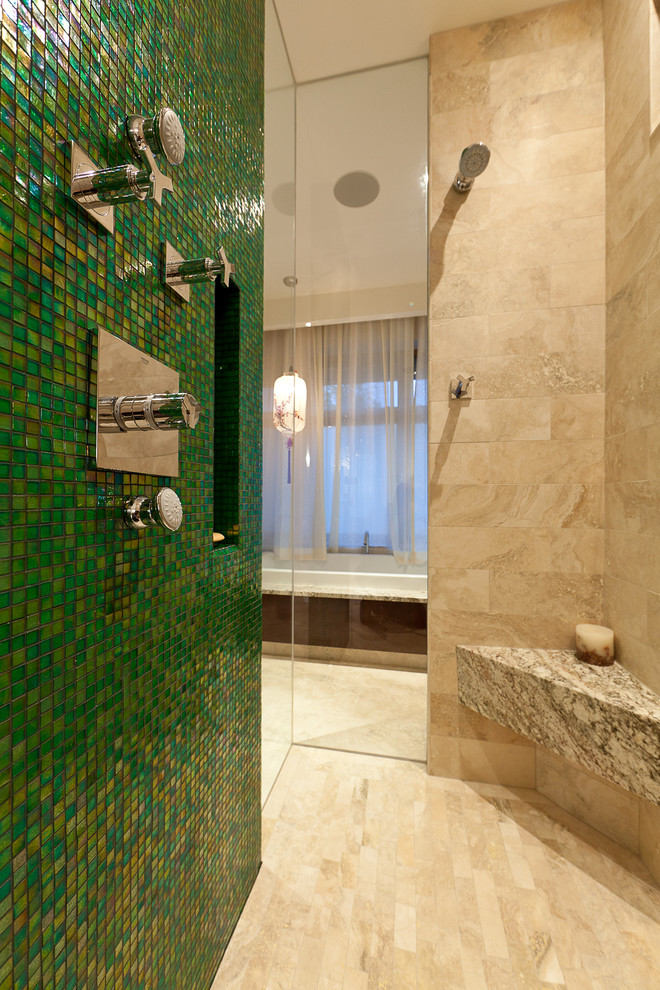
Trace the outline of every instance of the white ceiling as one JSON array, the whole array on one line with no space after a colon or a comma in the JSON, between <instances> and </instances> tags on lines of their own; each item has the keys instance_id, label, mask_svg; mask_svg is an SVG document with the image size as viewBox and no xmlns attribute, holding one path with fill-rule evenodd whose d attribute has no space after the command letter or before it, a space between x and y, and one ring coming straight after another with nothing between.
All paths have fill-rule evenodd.
<instances>
[{"instance_id":1,"label":"white ceiling","mask_svg":"<svg viewBox=\"0 0 660 990\"><path fill-rule=\"evenodd\" d=\"M418 57L428 54L428 39L431 34L559 3L566 0L446 0L343 0L274 0L277 10L295 79L299 83Z\"/></svg>"},{"instance_id":2,"label":"white ceiling","mask_svg":"<svg viewBox=\"0 0 660 990\"><path fill-rule=\"evenodd\" d=\"M426 311L426 218L428 69L426 57L372 70L339 76L297 87L283 85L286 76L282 73L279 86L265 92L265 325L287 325L291 317L291 293L285 282L295 271L297 322L322 322ZM334 195L336 181L357 170L376 178L380 190L374 201L356 209L341 204ZM279 67L278 46L279 34L268 34L267 62ZM294 259L294 196L296 255ZM294 124L294 94L298 116ZM269 79L275 80L277 73L269 71Z\"/></svg>"},{"instance_id":3,"label":"white ceiling","mask_svg":"<svg viewBox=\"0 0 660 990\"><path fill-rule=\"evenodd\" d=\"M305 297L361 292L395 284L422 284L421 298L404 300L403 309L413 302L415 311L426 309L426 261L427 59L419 59L353 75L347 75L299 87L297 108L298 176L307 178L298 184L297 211L297 265L299 309ZM333 192L337 179L352 171L363 171L376 177L381 190L375 201L361 208L348 208L337 201ZM318 302L299 316L312 320L323 319L325 315Z\"/></svg>"}]
</instances>

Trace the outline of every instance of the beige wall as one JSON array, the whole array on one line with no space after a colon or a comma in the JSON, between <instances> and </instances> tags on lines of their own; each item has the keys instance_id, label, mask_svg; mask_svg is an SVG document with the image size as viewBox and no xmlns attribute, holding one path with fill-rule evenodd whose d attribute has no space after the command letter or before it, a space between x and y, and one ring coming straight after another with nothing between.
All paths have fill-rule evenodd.
<instances>
[{"instance_id":1,"label":"beige wall","mask_svg":"<svg viewBox=\"0 0 660 990\"><path fill-rule=\"evenodd\" d=\"M640 855L652 876L660 885L660 807L538 746L536 750L536 786L539 792L635 854Z\"/></svg>"},{"instance_id":2,"label":"beige wall","mask_svg":"<svg viewBox=\"0 0 660 990\"><path fill-rule=\"evenodd\" d=\"M650 133L649 14L652 0L604 0L604 27L606 82L607 225L607 317L606 470L605 498L606 512L605 621L615 629L619 659L654 690L660 693L660 184L660 132Z\"/></svg>"},{"instance_id":3,"label":"beige wall","mask_svg":"<svg viewBox=\"0 0 660 990\"><path fill-rule=\"evenodd\" d=\"M430 691L429 768L432 773L535 786L535 746L458 705L456 685L455 644L571 647L576 622L602 620L605 289L603 49L600 0L579 0L495 22L436 35L431 39L430 244L429 687ZM466 196L450 190L462 148L473 141L485 141L493 151L489 167ZM457 372L475 375L475 396L469 403L448 400L449 379Z\"/></svg>"}]
</instances>

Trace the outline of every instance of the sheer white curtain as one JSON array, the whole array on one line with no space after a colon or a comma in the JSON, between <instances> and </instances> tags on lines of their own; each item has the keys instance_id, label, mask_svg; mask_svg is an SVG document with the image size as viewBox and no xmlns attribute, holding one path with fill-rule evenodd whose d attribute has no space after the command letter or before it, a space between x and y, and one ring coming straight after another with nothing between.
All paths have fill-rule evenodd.
<instances>
[{"instance_id":1,"label":"sheer white curtain","mask_svg":"<svg viewBox=\"0 0 660 990\"><path fill-rule=\"evenodd\" d=\"M361 549L367 533L370 545L391 549L399 563L419 563L426 560L426 318L406 318L296 329L294 362L292 331L268 331L264 336L264 547L283 559L306 559L324 559L328 551ZM293 439L291 485L288 481L288 452L285 440L272 426L272 386L276 378L292 364L307 384L306 428Z\"/></svg>"},{"instance_id":2,"label":"sheer white curtain","mask_svg":"<svg viewBox=\"0 0 660 990\"><path fill-rule=\"evenodd\" d=\"M296 358L294 363L294 339L292 330L277 330L264 333L263 446L263 548L272 551L278 559L291 560L295 551L296 559L323 559L327 556L323 478L323 350L322 335L303 333L297 329L295 342ZM305 428L293 437L289 470L289 454L286 438L273 426L273 387L275 380L293 365L306 384L307 394Z\"/></svg>"},{"instance_id":3,"label":"sheer white curtain","mask_svg":"<svg viewBox=\"0 0 660 990\"><path fill-rule=\"evenodd\" d=\"M391 542L396 561L401 564L426 562L427 556L427 346L426 319L384 320L380 328L383 374L387 397L396 395L396 401L387 401L385 407L386 418L387 482Z\"/></svg>"}]
</instances>

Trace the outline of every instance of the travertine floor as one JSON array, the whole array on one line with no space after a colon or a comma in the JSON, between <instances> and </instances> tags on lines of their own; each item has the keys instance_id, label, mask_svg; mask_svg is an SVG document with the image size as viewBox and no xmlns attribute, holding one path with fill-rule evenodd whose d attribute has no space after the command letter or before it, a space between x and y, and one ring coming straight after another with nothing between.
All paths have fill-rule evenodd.
<instances>
[{"instance_id":1,"label":"travertine floor","mask_svg":"<svg viewBox=\"0 0 660 990\"><path fill-rule=\"evenodd\" d=\"M569 990L656 990L660 985L660 895L639 860L534 792L427 777L424 768L416 763L294 746L275 785L264 812L263 866L215 981L212 990L528 990L565 987Z\"/></svg>"},{"instance_id":2,"label":"travertine floor","mask_svg":"<svg viewBox=\"0 0 660 990\"><path fill-rule=\"evenodd\" d=\"M425 673L371 668L295 660L294 665L294 716L293 742L321 747L426 761L426 731L427 677Z\"/></svg>"},{"instance_id":3,"label":"travertine floor","mask_svg":"<svg viewBox=\"0 0 660 990\"><path fill-rule=\"evenodd\" d=\"M278 658L264 655L262 659L262 803L266 800L288 751L291 741L320 747L425 761L426 757L426 718L427 690L426 673L379 669Z\"/></svg>"},{"instance_id":4,"label":"travertine floor","mask_svg":"<svg viewBox=\"0 0 660 990\"><path fill-rule=\"evenodd\" d=\"M292 661L281 658L268 657L264 655L262 661L262 768L261 786L263 806L273 785L290 748L292 737L292 724L293 684Z\"/></svg>"}]
</instances>

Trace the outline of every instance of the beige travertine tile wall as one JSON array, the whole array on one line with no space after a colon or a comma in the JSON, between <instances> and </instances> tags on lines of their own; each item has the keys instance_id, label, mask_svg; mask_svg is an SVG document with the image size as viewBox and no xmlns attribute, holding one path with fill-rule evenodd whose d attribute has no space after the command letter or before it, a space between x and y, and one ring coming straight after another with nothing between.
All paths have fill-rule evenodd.
<instances>
[{"instance_id":1,"label":"beige travertine tile wall","mask_svg":"<svg viewBox=\"0 0 660 990\"><path fill-rule=\"evenodd\" d=\"M561 757L541 746L536 747L536 789L561 807L636 854L640 854L640 807L653 808L650 804L636 795Z\"/></svg>"},{"instance_id":2,"label":"beige travertine tile wall","mask_svg":"<svg viewBox=\"0 0 660 990\"><path fill-rule=\"evenodd\" d=\"M640 805L639 838L641 858L658 884L660 884L660 807L641 800Z\"/></svg>"},{"instance_id":3,"label":"beige travertine tile wall","mask_svg":"<svg viewBox=\"0 0 660 990\"><path fill-rule=\"evenodd\" d=\"M541 746L536 747L536 789L555 803L635 854L639 855L656 882L660 885L660 807L552 753Z\"/></svg>"},{"instance_id":4,"label":"beige travertine tile wall","mask_svg":"<svg viewBox=\"0 0 660 990\"><path fill-rule=\"evenodd\" d=\"M571 647L576 621L602 621L605 322L605 247L604 98L601 0L579 0L435 36L431 40L430 224L429 709L429 771L435 774L534 787L535 747L510 731L460 707L457 700L455 644ZM451 190L462 148L484 140L493 152L488 168L465 196ZM449 401L449 380L456 372L475 376L475 397L469 402Z\"/></svg>"},{"instance_id":5,"label":"beige travertine tile wall","mask_svg":"<svg viewBox=\"0 0 660 990\"><path fill-rule=\"evenodd\" d=\"M649 17L658 17L652 0L604 0L604 31L606 95L607 217L607 371L605 449L606 453L605 502L606 512L605 619L615 630L619 659L654 690L660 693L660 192L660 131L650 135Z\"/></svg>"}]
</instances>

